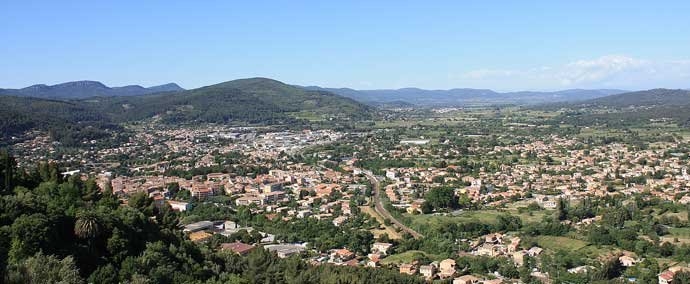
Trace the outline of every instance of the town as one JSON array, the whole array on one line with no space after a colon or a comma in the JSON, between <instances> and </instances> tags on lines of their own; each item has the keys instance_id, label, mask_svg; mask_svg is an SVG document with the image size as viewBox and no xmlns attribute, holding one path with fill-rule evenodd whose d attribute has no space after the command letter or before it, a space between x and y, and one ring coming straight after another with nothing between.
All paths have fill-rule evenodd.
<instances>
[{"instance_id":1,"label":"town","mask_svg":"<svg viewBox=\"0 0 690 284\"><path fill-rule=\"evenodd\" d=\"M284 130L274 127L229 127L209 125L201 128L161 128L154 123L132 126L128 142L111 148L85 141L87 151L66 152L39 133L26 133L29 138L13 147L20 165L36 160L67 161L63 177L77 176L84 180L92 179L127 205L133 196L144 195L157 210L173 210L181 214L179 228L196 244L245 256L258 247L284 258L296 255L312 265L355 266L394 270L430 281L443 279L457 283L523 283L533 281L551 281L560 269L575 279L586 279L604 263L615 261L619 274L634 282L639 278L658 278L659 283L670 283L677 272L689 271L687 266L661 254L657 261L643 256L649 246L681 246L690 236L684 228L688 223L684 208L690 203L690 176L687 171L687 139L675 133L650 138L650 142L618 140L602 142L602 137L581 135L591 130L582 127L577 134L528 121L523 117L497 119L502 136L479 133L489 119L467 119L482 114L474 110L446 109L430 112L432 117L411 127L396 125L346 131L328 130ZM632 208L612 224L613 202L645 207L664 205L665 211L651 210L658 218L645 220L656 227L640 241L620 244L611 230L641 225L634 213L646 208ZM348 240L333 236L291 234L285 231L314 223L356 238ZM579 260L555 268L545 261L564 252ZM648 266L653 262L658 272ZM484 267L472 264L478 260Z\"/></svg>"}]
</instances>

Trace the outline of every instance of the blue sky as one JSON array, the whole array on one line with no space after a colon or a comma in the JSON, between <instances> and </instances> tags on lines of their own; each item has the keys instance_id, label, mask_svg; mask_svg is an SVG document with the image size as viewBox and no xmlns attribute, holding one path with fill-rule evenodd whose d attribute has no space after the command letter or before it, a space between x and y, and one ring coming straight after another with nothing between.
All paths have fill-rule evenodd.
<instances>
[{"instance_id":1,"label":"blue sky","mask_svg":"<svg viewBox=\"0 0 690 284\"><path fill-rule=\"evenodd\" d=\"M264 76L295 84L364 89L414 87L438 89L460 87L489 88L497 90L546 90L576 88L608 88L641 89L659 87L690 88L690 1L297 1L2 1L0 5L0 87L23 87L37 83L51 84L77 80L98 80L112 86L138 84L148 86L175 81L187 89L245 77Z\"/></svg>"}]
</instances>

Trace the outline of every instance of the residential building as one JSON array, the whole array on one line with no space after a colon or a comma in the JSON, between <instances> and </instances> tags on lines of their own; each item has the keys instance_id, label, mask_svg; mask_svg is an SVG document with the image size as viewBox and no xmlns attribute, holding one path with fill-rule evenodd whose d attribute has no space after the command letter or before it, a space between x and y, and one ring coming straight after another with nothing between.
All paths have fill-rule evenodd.
<instances>
[{"instance_id":1,"label":"residential building","mask_svg":"<svg viewBox=\"0 0 690 284\"><path fill-rule=\"evenodd\" d=\"M401 264L399 268L399 273L403 274L412 275L416 274L416 266L412 264Z\"/></svg>"},{"instance_id":2,"label":"residential building","mask_svg":"<svg viewBox=\"0 0 690 284\"><path fill-rule=\"evenodd\" d=\"M236 242L232 243L225 243L221 244L221 250L224 251L230 251L237 254L242 255L246 255L254 249L255 247L251 245L242 243L240 242Z\"/></svg>"},{"instance_id":3,"label":"residential building","mask_svg":"<svg viewBox=\"0 0 690 284\"><path fill-rule=\"evenodd\" d=\"M421 265L419 269L419 273L425 277L425 278L430 279L434 278L436 270L436 269L434 266L430 265Z\"/></svg>"},{"instance_id":4,"label":"residential building","mask_svg":"<svg viewBox=\"0 0 690 284\"><path fill-rule=\"evenodd\" d=\"M372 244L372 251L378 252L383 254L386 255L388 254L388 250L393 246L391 243L375 242L376 243Z\"/></svg>"},{"instance_id":5,"label":"residential building","mask_svg":"<svg viewBox=\"0 0 690 284\"><path fill-rule=\"evenodd\" d=\"M474 284L479 283L480 280L481 282L481 279L472 275L464 275L454 279L452 283L455 284Z\"/></svg>"},{"instance_id":6,"label":"residential building","mask_svg":"<svg viewBox=\"0 0 690 284\"><path fill-rule=\"evenodd\" d=\"M451 277L455 274L456 270L456 264L455 260L451 259L446 259L442 261L441 261L439 265L439 276L442 278L446 278Z\"/></svg>"}]
</instances>

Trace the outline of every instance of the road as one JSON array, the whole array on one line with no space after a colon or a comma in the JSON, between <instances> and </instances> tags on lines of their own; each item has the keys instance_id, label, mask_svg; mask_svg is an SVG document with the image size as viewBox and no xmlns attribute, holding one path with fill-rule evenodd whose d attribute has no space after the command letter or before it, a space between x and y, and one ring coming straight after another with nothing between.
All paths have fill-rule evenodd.
<instances>
[{"instance_id":1,"label":"road","mask_svg":"<svg viewBox=\"0 0 690 284\"><path fill-rule=\"evenodd\" d=\"M380 187L380 183L372 173L368 171L362 171L367 177L370 181L373 187L374 195L375 211L384 218L389 220L403 231L408 233L417 240L423 237L421 234L406 226L392 216L385 208L381 200L380 193L381 189Z\"/></svg>"}]
</instances>

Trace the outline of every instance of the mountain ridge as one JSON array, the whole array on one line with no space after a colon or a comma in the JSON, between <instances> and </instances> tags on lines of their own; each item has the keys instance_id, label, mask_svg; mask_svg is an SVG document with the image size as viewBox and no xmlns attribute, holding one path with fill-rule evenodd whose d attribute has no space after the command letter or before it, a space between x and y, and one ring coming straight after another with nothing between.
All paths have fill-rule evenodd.
<instances>
[{"instance_id":1,"label":"mountain ridge","mask_svg":"<svg viewBox=\"0 0 690 284\"><path fill-rule=\"evenodd\" d=\"M327 88L316 86L306 86L307 89L328 91L366 103L374 105L383 105L395 102L402 102L421 107L446 106L462 106L480 104L514 104L527 105L548 103L577 101L629 92L624 90L610 89L569 89L549 92L529 91L499 92L488 89L458 88L429 90L411 87L396 89L385 89L357 90L349 88Z\"/></svg>"},{"instance_id":2,"label":"mountain ridge","mask_svg":"<svg viewBox=\"0 0 690 284\"><path fill-rule=\"evenodd\" d=\"M267 78L250 78L230 81L190 90L175 92L161 92L139 96L103 96L80 99L62 99L27 97L9 95L0 97L0 108L9 110L0 113L0 140L34 128L47 130L55 134L67 133L65 141L78 144L82 137L103 137L106 133L92 131L106 126L112 129L120 123L152 119L168 124L203 123L218 123L238 125L280 125L303 126L308 121L317 121L321 123L369 119L374 115L374 108L345 97L323 91L310 91ZM98 85L92 82L75 84ZM83 133L71 135L75 130ZM31 88L42 88L40 85Z\"/></svg>"},{"instance_id":3,"label":"mountain ridge","mask_svg":"<svg viewBox=\"0 0 690 284\"><path fill-rule=\"evenodd\" d=\"M657 88L648 90L623 93L584 101L579 104L582 105L592 105L614 107L620 108L625 107L644 106L648 107L655 106L673 106L690 105L690 90L678 89L673 89Z\"/></svg>"},{"instance_id":4,"label":"mountain ridge","mask_svg":"<svg viewBox=\"0 0 690 284\"><path fill-rule=\"evenodd\" d=\"M532 105L536 104L579 101L628 92L624 90L610 89L569 89L557 91L525 91L499 92L488 89L460 88L444 89L423 89L415 87L410 87L395 89L378 89L360 90L349 88L331 88L316 86L294 86L308 90L329 92L367 104L378 106L396 105L401 103L419 107L480 105L505 104ZM131 85L110 87L98 81L82 80L62 83L53 85L37 84L19 89L0 89L0 95L5 95L57 99L82 99L92 97L111 97L147 95L164 92L178 92L187 91L175 83L169 83L157 86L145 87L138 85ZM268 80L281 83L273 79L260 77L255 77L228 81L199 88L224 86L229 87L233 85L247 89L260 80L264 82Z\"/></svg>"},{"instance_id":5,"label":"mountain ridge","mask_svg":"<svg viewBox=\"0 0 690 284\"><path fill-rule=\"evenodd\" d=\"M153 86L147 88L139 85L130 85L115 87L110 87L98 81L84 80L60 83L55 85L37 84L19 89L0 89L0 95L11 95L25 97L45 98L56 99L79 99L100 96L133 96L144 95L161 92L177 92L186 90L175 83L169 83L161 85Z\"/></svg>"},{"instance_id":6,"label":"mountain ridge","mask_svg":"<svg viewBox=\"0 0 690 284\"><path fill-rule=\"evenodd\" d=\"M629 127L652 121L661 121L675 123L683 127L690 127L690 91L679 89L666 89L659 88L655 89L618 94L572 103L557 103L539 106L535 108L550 111L560 110L564 112L553 119L561 123L584 126L599 125L604 125L608 127Z\"/></svg>"}]
</instances>

